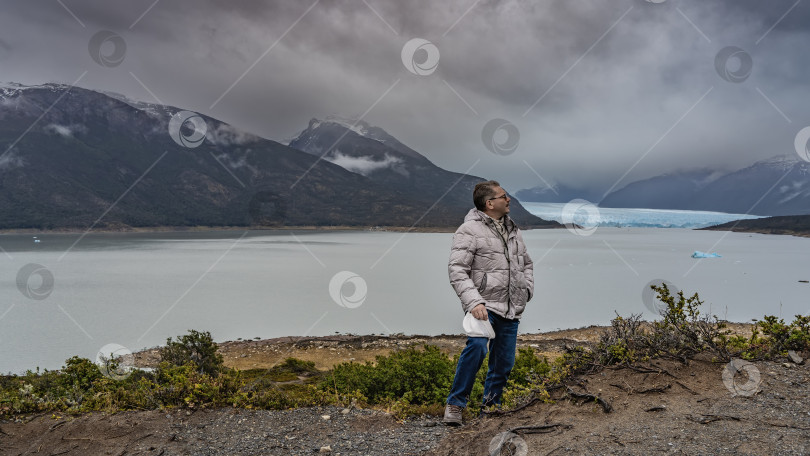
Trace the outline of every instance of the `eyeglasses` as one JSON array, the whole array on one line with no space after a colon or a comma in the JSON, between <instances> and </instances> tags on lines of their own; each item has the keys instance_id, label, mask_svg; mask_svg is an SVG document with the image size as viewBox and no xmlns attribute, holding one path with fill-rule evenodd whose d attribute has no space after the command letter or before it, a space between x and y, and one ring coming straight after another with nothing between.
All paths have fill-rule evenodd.
<instances>
[{"instance_id":1,"label":"eyeglasses","mask_svg":"<svg viewBox=\"0 0 810 456\"><path fill-rule=\"evenodd\" d=\"M495 199L499 199L503 198L505 200L509 198L507 194L505 192L503 195L488 199L488 201L495 200Z\"/></svg>"}]
</instances>

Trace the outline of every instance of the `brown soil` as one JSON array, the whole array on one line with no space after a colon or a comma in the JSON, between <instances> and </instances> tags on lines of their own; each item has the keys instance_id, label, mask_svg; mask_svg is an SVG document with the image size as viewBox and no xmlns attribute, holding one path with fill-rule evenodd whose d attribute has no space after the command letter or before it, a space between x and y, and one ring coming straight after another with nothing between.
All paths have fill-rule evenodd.
<instances>
[{"instance_id":1,"label":"brown soil","mask_svg":"<svg viewBox=\"0 0 810 456\"><path fill-rule=\"evenodd\" d=\"M703 360L692 360L687 366L675 361L659 361L646 366L651 373L627 369L607 369L600 373L581 377L567 386L577 393L589 393L602 399L612 408L609 413L593 400L576 399L562 389L552 393L555 403L539 402L517 412L477 419L445 438L432 454L438 456L488 454L491 442L502 433L524 426L546 427L541 429L518 430L514 449L527 451L510 453L503 447L503 454L555 455L570 454L807 454L810 450L810 369L806 366L766 362L755 364L761 376L758 392L752 396L732 394L721 379L725 365ZM747 378L737 378L737 386L745 384Z\"/></svg>"},{"instance_id":2,"label":"brown soil","mask_svg":"<svg viewBox=\"0 0 810 456\"><path fill-rule=\"evenodd\" d=\"M502 447L502 454L548 455L553 454L810 454L810 370L807 363L759 362L754 365L761 378L752 393L737 388L748 380L741 373L728 388L722 379L725 364L699 358L686 363L661 359L639 368L612 368L573 379L565 387L551 391L553 402L537 401L515 412L491 414L480 418L465 416L465 425L456 429L438 425L439 417L426 417L398 422L384 412L330 407L277 411L223 409L193 412L184 410L127 412L110 415L96 413L75 417L47 414L0 423L0 455L42 454L47 455L189 455L311 454L331 448L331 455L428 454L439 456L490 454L490 444L505 432L515 430L515 438ZM465 339L460 336L338 336L330 337L225 342L220 347L229 366L240 368L267 368L289 357L310 360L322 369L347 360L362 361L415 344L433 343L449 353L459 353ZM601 328L591 327L543 334L521 335L519 343L555 357L566 344L596 341ZM610 413L594 399L579 399L577 394L590 394L610 405ZM154 351L138 355L141 362L150 364L155 361ZM738 332L750 331L749 325L733 325Z\"/></svg>"}]
</instances>

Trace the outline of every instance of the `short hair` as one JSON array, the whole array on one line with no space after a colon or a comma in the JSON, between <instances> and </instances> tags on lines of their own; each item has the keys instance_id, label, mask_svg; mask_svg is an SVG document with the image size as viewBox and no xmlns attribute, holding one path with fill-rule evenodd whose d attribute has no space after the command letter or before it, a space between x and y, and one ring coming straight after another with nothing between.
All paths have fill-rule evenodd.
<instances>
[{"instance_id":1,"label":"short hair","mask_svg":"<svg viewBox=\"0 0 810 456\"><path fill-rule=\"evenodd\" d=\"M495 192L494 187L499 187L500 185L497 181L492 180L488 181L482 182L476 184L473 191L473 199L475 206L478 210L484 211L486 208L486 201L495 196Z\"/></svg>"}]
</instances>

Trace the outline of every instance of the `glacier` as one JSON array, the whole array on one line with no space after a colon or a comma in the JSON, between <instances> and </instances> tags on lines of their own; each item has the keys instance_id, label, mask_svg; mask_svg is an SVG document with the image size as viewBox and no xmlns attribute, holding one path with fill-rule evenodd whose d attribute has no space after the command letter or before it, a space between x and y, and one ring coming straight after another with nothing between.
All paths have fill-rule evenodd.
<instances>
[{"instance_id":1,"label":"glacier","mask_svg":"<svg viewBox=\"0 0 810 456\"><path fill-rule=\"evenodd\" d=\"M703 211L650 209L642 208L602 208L594 205L598 212L596 216L590 214L591 223L599 226L620 227L667 228L703 228L737 220L762 218L762 216L753 215ZM562 214L565 203L550 203L520 202L530 213L546 220L553 220L564 224Z\"/></svg>"}]
</instances>

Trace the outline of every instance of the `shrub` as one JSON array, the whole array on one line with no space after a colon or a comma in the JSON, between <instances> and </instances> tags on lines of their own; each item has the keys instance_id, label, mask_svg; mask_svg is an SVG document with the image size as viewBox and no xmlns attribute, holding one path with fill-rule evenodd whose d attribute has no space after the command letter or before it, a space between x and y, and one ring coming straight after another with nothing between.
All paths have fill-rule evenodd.
<instances>
[{"instance_id":1,"label":"shrub","mask_svg":"<svg viewBox=\"0 0 810 456\"><path fill-rule=\"evenodd\" d=\"M671 295L666 284L650 287L658 293L658 298L667 305L661 312L662 320L654 322L649 347L649 356L669 355L682 360L704 351L709 350L716 353L726 360L731 358L723 345L718 343L720 336L726 334L724 323L718 321L717 317L702 316L699 309L703 302L699 298L698 293L694 293L691 297L685 298L683 291L679 291L676 297Z\"/></svg>"},{"instance_id":2,"label":"shrub","mask_svg":"<svg viewBox=\"0 0 810 456\"><path fill-rule=\"evenodd\" d=\"M598 363L603 365L620 364L631 364L641 359L645 359L649 342L649 335L642 330L641 314L632 314L627 318L617 315L616 319L611 320L611 327L602 333L595 350L595 354Z\"/></svg>"},{"instance_id":3,"label":"shrub","mask_svg":"<svg viewBox=\"0 0 810 456\"><path fill-rule=\"evenodd\" d=\"M723 343L728 347L738 352L741 357L748 360L767 359L786 356L788 350L810 350L810 316L796 315L794 321L788 324L774 316L765 316L763 320L754 320L751 337L747 339L741 336L732 336L723 339Z\"/></svg>"},{"instance_id":4,"label":"shrub","mask_svg":"<svg viewBox=\"0 0 810 456\"><path fill-rule=\"evenodd\" d=\"M541 359L536 356L534 349L530 347L518 349L514 366L511 372L509 379L517 385L527 385L531 382L533 378L546 376L551 372L551 367L546 357Z\"/></svg>"},{"instance_id":5,"label":"shrub","mask_svg":"<svg viewBox=\"0 0 810 456\"><path fill-rule=\"evenodd\" d=\"M377 356L375 365L369 362L362 364L350 362L336 365L320 384L323 389L337 394L358 392L372 404L378 404L391 400L402 400L410 404L421 404L440 403L445 399L449 391L454 373L454 363L435 346L425 345L422 350L412 348L392 353L387 356Z\"/></svg>"},{"instance_id":6,"label":"shrub","mask_svg":"<svg viewBox=\"0 0 810 456\"><path fill-rule=\"evenodd\" d=\"M167 366L183 366L192 362L196 371L201 374L206 374L215 377L224 369L223 358L217 351L218 349L209 332L201 332L190 329L188 335L178 336L176 342L168 337L166 345L159 350L161 364L166 363Z\"/></svg>"},{"instance_id":7,"label":"shrub","mask_svg":"<svg viewBox=\"0 0 810 456\"><path fill-rule=\"evenodd\" d=\"M88 359L74 356L67 360L60 377L60 382L65 388L82 392L86 392L91 390L95 381L103 377L97 365Z\"/></svg>"},{"instance_id":8,"label":"shrub","mask_svg":"<svg viewBox=\"0 0 810 456\"><path fill-rule=\"evenodd\" d=\"M619 315L611 321L611 327L602 334L593 352L596 365L629 364L658 357L672 357L684 361L688 358L704 351L709 351L726 360L730 358L727 341L728 332L725 328L725 324L712 317L701 315L699 308L703 303L697 293L687 298L681 290L676 296L671 295L666 283L659 286L650 286L657 294L658 299L667 304L660 312L661 319L648 324L640 321L641 314L633 314L626 318Z\"/></svg>"}]
</instances>

